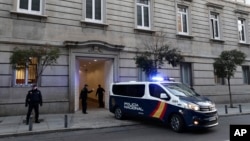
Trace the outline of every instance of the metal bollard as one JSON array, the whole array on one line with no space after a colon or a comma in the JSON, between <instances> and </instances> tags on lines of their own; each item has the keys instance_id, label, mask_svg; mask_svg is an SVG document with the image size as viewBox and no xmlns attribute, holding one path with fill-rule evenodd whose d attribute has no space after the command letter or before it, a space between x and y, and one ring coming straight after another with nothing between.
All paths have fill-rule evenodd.
<instances>
[{"instance_id":1,"label":"metal bollard","mask_svg":"<svg viewBox=\"0 0 250 141\"><path fill-rule=\"evenodd\" d=\"M29 119L29 131L32 131L33 127L33 119L32 115Z\"/></svg>"},{"instance_id":2,"label":"metal bollard","mask_svg":"<svg viewBox=\"0 0 250 141\"><path fill-rule=\"evenodd\" d=\"M242 108L240 103L239 106L239 112L242 113Z\"/></svg>"},{"instance_id":3,"label":"metal bollard","mask_svg":"<svg viewBox=\"0 0 250 141\"><path fill-rule=\"evenodd\" d=\"M226 106L225 104L225 114L228 114L227 104Z\"/></svg>"},{"instance_id":4,"label":"metal bollard","mask_svg":"<svg viewBox=\"0 0 250 141\"><path fill-rule=\"evenodd\" d=\"M67 128L68 126L68 118L66 114L65 116L64 120L65 118L64 127Z\"/></svg>"}]
</instances>

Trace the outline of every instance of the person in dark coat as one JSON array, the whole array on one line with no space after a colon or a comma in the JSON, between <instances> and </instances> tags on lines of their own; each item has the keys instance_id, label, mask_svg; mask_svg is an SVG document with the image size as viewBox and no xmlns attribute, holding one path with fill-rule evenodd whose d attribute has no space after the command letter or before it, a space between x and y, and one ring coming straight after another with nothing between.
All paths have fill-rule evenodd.
<instances>
[{"instance_id":1,"label":"person in dark coat","mask_svg":"<svg viewBox=\"0 0 250 141\"><path fill-rule=\"evenodd\" d=\"M104 107L103 96L105 91L101 86L99 83L96 93L96 96L98 96L99 107L102 108Z\"/></svg>"},{"instance_id":2,"label":"person in dark coat","mask_svg":"<svg viewBox=\"0 0 250 141\"><path fill-rule=\"evenodd\" d=\"M32 88L32 90L29 90L27 95L26 97L25 104L26 108L28 105L28 110L26 118L26 124L30 123L29 122L29 119L32 111L34 108L35 114L35 122L38 123L39 123L39 104L41 107L43 102L42 99L42 95L40 89L39 91L36 85L33 85Z\"/></svg>"},{"instance_id":3,"label":"person in dark coat","mask_svg":"<svg viewBox=\"0 0 250 141\"><path fill-rule=\"evenodd\" d=\"M88 87L88 86L86 83L83 89L82 89L80 94L80 98L82 101L82 112L83 114L87 114L86 110L87 112L87 97L88 93L90 93L94 90L90 90L89 92Z\"/></svg>"}]
</instances>

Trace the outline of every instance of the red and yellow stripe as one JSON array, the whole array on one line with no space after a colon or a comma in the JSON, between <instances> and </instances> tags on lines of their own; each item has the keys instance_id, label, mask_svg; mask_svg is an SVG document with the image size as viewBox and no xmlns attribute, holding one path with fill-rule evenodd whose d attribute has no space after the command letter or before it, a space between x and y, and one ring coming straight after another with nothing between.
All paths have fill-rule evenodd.
<instances>
[{"instance_id":1,"label":"red and yellow stripe","mask_svg":"<svg viewBox=\"0 0 250 141\"><path fill-rule=\"evenodd\" d=\"M167 108L167 104L164 102L158 102L157 106L154 110L150 115L152 117L156 118L163 119L163 117L165 114Z\"/></svg>"}]
</instances>

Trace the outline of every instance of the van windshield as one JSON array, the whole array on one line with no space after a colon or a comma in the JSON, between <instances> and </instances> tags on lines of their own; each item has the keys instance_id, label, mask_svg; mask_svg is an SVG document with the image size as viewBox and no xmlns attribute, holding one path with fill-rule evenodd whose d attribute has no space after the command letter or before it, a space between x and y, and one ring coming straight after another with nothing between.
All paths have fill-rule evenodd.
<instances>
[{"instance_id":1,"label":"van windshield","mask_svg":"<svg viewBox=\"0 0 250 141\"><path fill-rule=\"evenodd\" d=\"M195 92L185 85L180 83L162 83L162 84L164 87L175 95L177 96L190 97L197 96L197 94Z\"/></svg>"}]
</instances>

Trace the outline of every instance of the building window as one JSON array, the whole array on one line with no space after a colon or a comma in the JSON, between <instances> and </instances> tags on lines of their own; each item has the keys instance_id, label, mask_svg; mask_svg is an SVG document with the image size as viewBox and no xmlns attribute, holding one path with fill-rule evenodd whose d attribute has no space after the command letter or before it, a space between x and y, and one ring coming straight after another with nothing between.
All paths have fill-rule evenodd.
<instances>
[{"instance_id":1,"label":"building window","mask_svg":"<svg viewBox=\"0 0 250 141\"><path fill-rule=\"evenodd\" d=\"M20 12L24 13L33 14L41 15L42 13L42 0L17 0L17 11Z\"/></svg>"},{"instance_id":2,"label":"building window","mask_svg":"<svg viewBox=\"0 0 250 141\"><path fill-rule=\"evenodd\" d=\"M147 77L145 70L144 72L142 68L138 68L138 81L148 81L149 80L148 75Z\"/></svg>"},{"instance_id":3,"label":"building window","mask_svg":"<svg viewBox=\"0 0 250 141\"><path fill-rule=\"evenodd\" d=\"M215 75L214 80L215 80L215 84L224 85L226 84L225 79L226 78L217 77L219 76Z\"/></svg>"},{"instance_id":4,"label":"building window","mask_svg":"<svg viewBox=\"0 0 250 141\"><path fill-rule=\"evenodd\" d=\"M15 84L18 85L26 85L33 84L37 82L36 80L37 78L36 79L37 71L37 60L36 58L32 58L31 57L29 65L27 63L28 67L24 66L20 66L20 64L15 71Z\"/></svg>"},{"instance_id":5,"label":"building window","mask_svg":"<svg viewBox=\"0 0 250 141\"><path fill-rule=\"evenodd\" d=\"M151 29L150 28L150 0L137 0L136 4L137 10L137 28Z\"/></svg>"},{"instance_id":6,"label":"building window","mask_svg":"<svg viewBox=\"0 0 250 141\"><path fill-rule=\"evenodd\" d=\"M182 83L186 84L192 87L192 74L191 63L182 63L181 66L181 79Z\"/></svg>"},{"instance_id":7,"label":"building window","mask_svg":"<svg viewBox=\"0 0 250 141\"><path fill-rule=\"evenodd\" d=\"M238 26L239 38L239 42L247 43L246 42L246 36L245 23L245 19L243 19L239 18L238 21Z\"/></svg>"},{"instance_id":8,"label":"building window","mask_svg":"<svg viewBox=\"0 0 250 141\"><path fill-rule=\"evenodd\" d=\"M215 39L220 39L220 31L219 27L220 29L219 24L219 14L212 12L210 14L210 18L211 30L212 38Z\"/></svg>"},{"instance_id":9,"label":"building window","mask_svg":"<svg viewBox=\"0 0 250 141\"><path fill-rule=\"evenodd\" d=\"M96 22L102 23L103 21L103 0L86 0L86 16L85 20L87 21Z\"/></svg>"},{"instance_id":10,"label":"building window","mask_svg":"<svg viewBox=\"0 0 250 141\"><path fill-rule=\"evenodd\" d=\"M178 33L183 34L189 34L188 27L189 26L188 23L188 9L187 7L178 5L177 18L177 27Z\"/></svg>"},{"instance_id":11,"label":"building window","mask_svg":"<svg viewBox=\"0 0 250 141\"><path fill-rule=\"evenodd\" d=\"M250 77L249 73L250 69L249 66L242 66L243 76L243 83L246 84L250 84Z\"/></svg>"}]
</instances>

